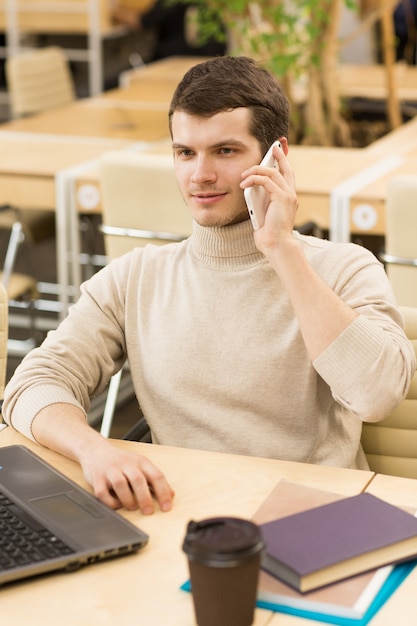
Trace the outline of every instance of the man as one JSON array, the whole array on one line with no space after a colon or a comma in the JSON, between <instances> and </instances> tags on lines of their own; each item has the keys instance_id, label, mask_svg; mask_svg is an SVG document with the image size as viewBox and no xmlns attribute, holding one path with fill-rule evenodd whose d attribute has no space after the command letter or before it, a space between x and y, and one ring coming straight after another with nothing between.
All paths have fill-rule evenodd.
<instances>
[{"instance_id":1,"label":"man","mask_svg":"<svg viewBox=\"0 0 417 626\"><path fill-rule=\"evenodd\" d=\"M383 267L369 251L353 244L336 244L292 231L297 207L294 174L287 159L289 104L276 78L246 57L219 57L193 67L182 79L173 97L169 114L175 169L179 187L193 217L193 235L184 242L160 247L148 245L112 262L83 285L80 300L71 309L68 318L23 360L6 389L4 420L29 437L79 462L96 495L112 507L140 508L145 515L154 511L154 497L163 511L171 509L174 492L163 473L145 457L118 450L85 422L90 397L100 391L128 357L135 391L151 429L154 443L200 448L337 466L367 468L360 442L362 421L379 421L405 397L415 366L414 352L403 331L401 319ZM270 200L263 227L253 232L242 190L258 184L268 192ZM275 147L276 169L257 166L270 145L279 138L282 148Z\"/></svg>"}]
</instances>

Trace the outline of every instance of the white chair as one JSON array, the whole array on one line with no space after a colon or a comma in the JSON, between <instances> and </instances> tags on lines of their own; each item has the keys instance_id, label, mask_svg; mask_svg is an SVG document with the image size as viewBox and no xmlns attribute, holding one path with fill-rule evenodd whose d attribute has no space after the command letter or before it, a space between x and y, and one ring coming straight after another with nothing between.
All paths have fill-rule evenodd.
<instances>
[{"instance_id":1,"label":"white chair","mask_svg":"<svg viewBox=\"0 0 417 626\"><path fill-rule=\"evenodd\" d=\"M7 352L8 330L8 299L5 287L0 282L0 402L3 400L6 377L7 365Z\"/></svg>"},{"instance_id":2,"label":"white chair","mask_svg":"<svg viewBox=\"0 0 417 626\"><path fill-rule=\"evenodd\" d=\"M417 373L415 373L406 397L394 411L385 419L376 423L364 423L362 431L362 444L369 463L370 469L378 473L417 479ZM404 319L406 336L411 340L417 355L417 307L400 307Z\"/></svg>"},{"instance_id":3,"label":"white chair","mask_svg":"<svg viewBox=\"0 0 417 626\"><path fill-rule=\"evenodd\" d=\"M3 266L0 270L0 286L6 292L8 305L12 307L21 309L22 307L28 311L30 316L29 323L30 329L28 337L16 339L9 338L7 347L9 355L23 356L36 345L35 332L35 301L39 296L37 279L32 275L25 273L19 273L15 271L15 265L16 259L20 245L24 237L22 224L13 210L7 210L6 215L2 217L2 227L6 227L6 216L11 220L8 226L10 230L10 234L5 253Z\"/></svg>"},{"instance_id":4,"label":"white chair","mask_svg":"<svg viewBox=\"0 0 417 626\"><path fill-rule=\"evenodd\" d=\"M23 237L23 227L16 217L14 220L12 215L10 215L11 219L10 224L10 235L5 255L3 267L0 271L0 282L6 290L9 300L19 300L27 293L36 298L37 292L37 284L36 279L28 274L23 274L15 272L15 263L19 246Z\"/></svg>"},{"instance_id":5,"label":"white chair","mask_svg":"<svg viewBox=\"0 0 417 626\"><path fill-rule=\"evenodd\" d=\"M386 207L386 222L385 251L380 256L381 260L385 263L388 276L399 304L406 306L417 306L417 175L404 175L392 178L387 186Z\"/></svg>"},{"instance_id":6,"label":"white chair","mask_svg":"<svg viewBox=\"0 0 417 626\"><path fill-rule=\"evenodd\" d=\"M111 259L116 258L136 246L143 246L150 242L160 245L170 242L181 241L191 234L192 220L188 209L179 191L174 171L172 155L130 151L111 151L104 154L100 163L100 184L102 196L102 230L104 237L107 256Z\"/></svg>"},{"instance_id":7,"label":"white chair","mask_svg":"<svg viewBox=\"0 0 417 626\"><path fill-rule=\"evenodd\" d=\"M182 240L191 234L192 219L179 191L175 176L172 156L129 151L112 151L103 155L100 164L100 183L102 198L102 222L101 230L104 236L105 247L108 258L113 259L127 252L136 246L143 246L151 242L159 245ZM109 436L115 410L122 371L120 370L110 381L100 432L105 436Z\"/></svg>"},{"instance_id":8,"label":"white chair","mask_svg":"<svg viewBox=\"0 0 417 626\"><path fill-rule=\"evenodd\" d=\"M67 60L62 49L56 46L35 49L13 56L6 60L5 70L11 110L14 117L32 114L69 103L75 99L75 89Z\"/></svg>"}]
</instances>

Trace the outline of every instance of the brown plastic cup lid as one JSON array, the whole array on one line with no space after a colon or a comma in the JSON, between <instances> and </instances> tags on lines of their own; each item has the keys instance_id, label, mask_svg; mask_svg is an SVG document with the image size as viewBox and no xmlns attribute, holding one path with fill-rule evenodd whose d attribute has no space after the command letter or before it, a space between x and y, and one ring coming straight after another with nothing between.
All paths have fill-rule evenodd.
<instances>
[{"instance_id":1,"label":"brown plastic cup lid","mask_svg":"<svg viewBox=\"0 0 417 626\"><path fill-rule=\"evenodd\" d=\"M188 522L186 535L183 544L183 549L190 560L211 566L220 566L233 567L257 555L263 550L265 545L260 528L251 521L239 518L227 517L220 517L206 519L199 522L193 521Z\"/></svg>"}]
</instances>

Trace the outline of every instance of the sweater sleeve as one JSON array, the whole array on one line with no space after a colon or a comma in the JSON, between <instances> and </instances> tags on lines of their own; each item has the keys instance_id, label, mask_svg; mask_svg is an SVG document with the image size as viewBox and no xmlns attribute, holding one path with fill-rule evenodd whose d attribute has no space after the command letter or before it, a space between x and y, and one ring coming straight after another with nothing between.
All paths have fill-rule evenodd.
<instances>
[{"instance_id":1,"label":"sweater sleeve","mask_svg":"<svg viewBox=\"0 0 417 626\"><path fill-rule=\"evenodd\" d=\"M125 255L96 274L81 287L81 296L77 303L71 307L67 317L56 330L50 331L41 346L31 351L21 362L7 386L2 410L5 421L33 440L31 425L38 412L51 404L68 403L78 407L87 415L90 399L104 389L112 375L121 368L126 358L126 350L124 334L124 308L126 277L129 272L130 255Z\"/></svg>"},{"instance_id":2,"label":"sweater sleeve","mask_svg":"<svg viewBox=\"0 0 417 626\"><path fill-rule=\"evenodd\" d=\"M334 399L364 421L378 421L391 412L404 398L408 390L415 367L414 351L408 339L392 331L385 331L360 315L314 362L315 369L329 385Z\"/></svg>"},{"instance_id":3,"label":"sweater sleeve","mask_svg":"<svg viewBox=\"0 0 417 626\"><path fill-rule=\"evenodd\" d=\"M410 385L416 366L416 362L414 350L403 329L403 321L397 307L391 287L383 267L369 251L364 250L360 253L351 254L352 245L348 244L342 267L339 263L337 278L332 286L335 290L359 315L345 330L313 363L316 370L329 386L335 400L364 421L378 421L390 413L404 398ZM326 267L331 268L335 266L331 258L327 258ZM330 268L327 280L333 282Z\"/></svg>"}]
</instances>

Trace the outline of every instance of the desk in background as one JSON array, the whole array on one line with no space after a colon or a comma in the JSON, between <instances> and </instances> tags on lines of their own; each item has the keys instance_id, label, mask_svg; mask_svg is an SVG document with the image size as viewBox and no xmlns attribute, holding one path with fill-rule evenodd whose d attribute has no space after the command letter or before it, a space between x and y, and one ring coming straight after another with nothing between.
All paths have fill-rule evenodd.
<instances>
[{"instance_id":1,"label":"desk in background","mask_svg":"<svg viewBox=\"0 0 417 626\"><path fill-rule=\"evenodd\" d=\"M388 97L388 75L384 64L360 64L340 63L335 71L335 78L337 82L339 95L346 99L357 99L363 102L386 102ZM396 95L401 103L414 105L417 101L417 68L398 61L393 68L393 80L397 91ZM293 84L294 100L298 105L302 105L308 98L308 92L305 84L301 81Z\"/></svg>"},{"instance_id":2,"label":"desk in background","mask_svg":"<svg viewBox=\"0 0 417 626\"><path fill-rule=\"evenodd\" d=\"M188 521L212 516L229 515L250 518L279 479L283 478L314 487L336 491L347 496L356 494L365 489L373 477L373 472L331 468L251 457L240 456L122 441L115 441L116 445L146 455L165 472L176 492L174 508L170 513L157 512L151 516L143 516L138 512L121 511L122 515L148 533L150 538L148 546L138 554L86 567L75 573L51 576L0 589L0 598L3 618L7 624L7 617L16 624L25 623L35 626L93 626L112 626L117 623L126 626L194 626L192 597L178 588L188 578L187 563L181 547ZM48 450L30 442L9 427L0 432L0 445L21 444L26 445L81 485L86 486L78 465ZM265 626L271 624L271 615L269 611L257 609L254 626ZM277 624L286 616L279 614ZM401 626L413 623L401 620ZM313 622L303 621L306 626Z\"/></svg>"},{"instance_id":3,"label":"desk in background","mask_svg":"<svg viewBox=\"0 0 417 626\"><path fill-rule=\"evenodd\" d=\"M2 124L0 129L9 132L30 133L65 136L136 141L154 141L168 137L169 133L167 114L167 108L163 107L156 109L150 104L116 102L102 98L96 97L92 99L82 99L70 104L42 112L32 116L19 119Z\"/></svg>"},{"instance_id":4,"label":"desk in background","mask_svg":"<svg viewBox=\"0 0 417 626\"><path fill-rule=\"evenodd\" d=\"M171 81L168 79L148 79L144 76L143 80L133 82L127 86L109 90L100 95L96 101L104 106L121 106L122 104L134 106L152 107L154 109L163 109L167 114L174 91L177 85L177 81ZM95 99L92 99L93 104Z\"/></svg>"},{"instance_id":5,"label":"desk in background","mask_svg":"<svg viewBox=\"0 0 417 626\"><path fill-rule=\"evenodd\" d=\"M130 70L121 73L119 82L121 87L125 87L136 82L140 83L144 80L149 81L165 81L176 86L187 71L193 66L211 57L191 56L173 56L159 60L143 66Z\"/></svg>"},{"instance_id":6,"label":"desk in background","mask_svg":"<svg viewBox=\"0 0 417 626\"><path fill-rule=\"evenodd\" d=\"M366 64L360 65L356 64L340 63L338 70L338 86L341 96L348 98L360 98L366 100L375 100L386 101L388 96L387 79L387 72L384 64ZM398 97L401 102L417 102L417 67L408 65L403 62L397 62L392 70Z\"/></svg>"}]
</instances>

